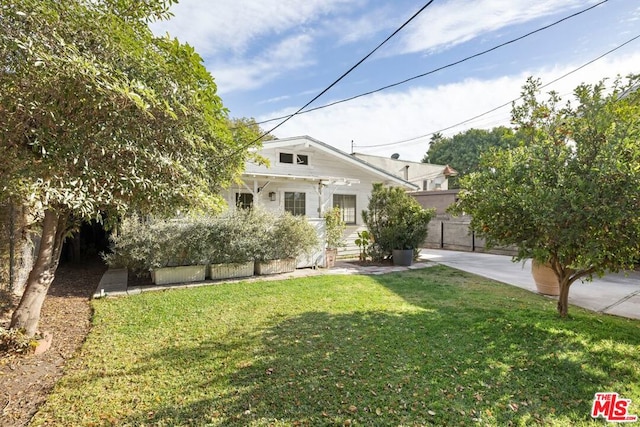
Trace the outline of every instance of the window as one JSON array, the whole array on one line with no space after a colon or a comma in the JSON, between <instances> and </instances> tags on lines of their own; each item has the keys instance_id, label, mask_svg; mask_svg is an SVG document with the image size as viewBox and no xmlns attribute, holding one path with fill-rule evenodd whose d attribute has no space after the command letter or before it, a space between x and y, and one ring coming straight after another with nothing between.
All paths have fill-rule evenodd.
<instances>
[{"instance_id":1,"label":"window","mask_svg":"<svg viewBox=\"0 0 640 427\"><path fill-rule=\"evenodd\" d=\"M356 224L356 195L347 195L333 194L333 206L341 209L342 217L343 221L348 224Z\"/></svg>"},{"instance_id":2,"label":"window","mask_svg":"<svg viewBox=\"0 0 640 427\"><path fill-rule=\"evenodd\" d=\"M281 163L294 164L294 158L295 160L295 164L300 165L309 165L309 159L307 155L288 153L283 152L279 154L279 162Z\"/></svg>"},{"instance_id":3,"label":"window","mask_svg":"<svg viewBox=\"0 0 640 427\"><path fill-rule=\"evenodd\" d=\"M249 193L236 193L236 204L237 208L242 209L248 209L252 208L253 204L253 194Z\"/></svg>"},{"instance_id":4,"label":"window","mask_svg":"<svg viewBox=\"0 0 640 427\"><path fill-rule=\"evenodd\" d=\"M306 215L306 194L302 192L285 192L284 203L284 207L285 211L289 212L294 215Z\"/></svg>"},{"instance_id":5,"label":"window","mask_svg":"<svg viewBox=\"0 0 640 427\"><path fill-rule=\"evenodd\" d=\"M293 162L293 154L291 153L280 153L279 155L279 159L280 163L287 163L292 164Z\"/></svg>"}]
</instances>

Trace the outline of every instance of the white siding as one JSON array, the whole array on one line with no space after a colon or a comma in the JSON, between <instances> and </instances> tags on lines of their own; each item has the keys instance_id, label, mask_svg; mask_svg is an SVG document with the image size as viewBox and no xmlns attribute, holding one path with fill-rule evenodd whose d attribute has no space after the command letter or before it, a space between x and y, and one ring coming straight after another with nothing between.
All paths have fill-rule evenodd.
<instances>
[{"instance_id":1,"label":"white siding","mask_svg":"<svg viewBox=\"0 0 640 427\"><path fill-rule=\"evenodd\" d=\"M247 164L244 176L245 185L251 189L261 189L254 194L254 202L263 206L267 209L277 211L284 211L284 192L289 191L306 192L306 215L310 218L320 218L320 196L319 191L320 179L329 177L336 178L344 178L350 180L359 180L359 183L353 183L349 185L327 185L322 188L323 212L333 206L332 194L339 194L356 195L356 225L362 225L361 211L367 207L373 183L380 182L392 185L394 184L382 176L356 166L335 156L301 144L299 147L270 149L261 151L261 155L270 161L270 167L253 164ZM280 152L303 154L309 157L309 165L283 164L278 161ZM235 192L248 190L235 186L231 191L227 200L232 206L235 202ZM252 177L251 173L275 175L272 179L262 176ZM269 201L269 192L276 192L276 201ZM283 174L290 178L282 178Z\"/></svg>"}]
</instances>

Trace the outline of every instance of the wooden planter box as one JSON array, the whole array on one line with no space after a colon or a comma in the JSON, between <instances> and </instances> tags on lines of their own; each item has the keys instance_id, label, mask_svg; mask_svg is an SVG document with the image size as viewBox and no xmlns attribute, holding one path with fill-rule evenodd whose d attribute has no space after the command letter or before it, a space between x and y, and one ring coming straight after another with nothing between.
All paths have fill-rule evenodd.
<instances>
[{"instance_id":1,"label":"wooden planter box","mask_svg":"<svg viewBox=\"0 0 640 427\"><path fill-rule=\"evenodd\" d=\"M151 271L152 280L155 284L159 285L179 283L184 283L200 281L204 281L207 269L205 265L196 265L190 266L167 267L155 269Z\"/></svg>"},{"instance_id":2,"label":"wooden planter box","mask_svg":"<svg viewBox=\"0 0 640 427\"><path fill-rule=\"evenodd\" d=\"M291 272L295 271L296 267L296 258L289 258L287 259L280 259L264 261L255 261L255 275L265 275Z\"/></svg>"},{"instance_id":3,"label":"wooden planter box","mask_svg":"<svg viewBox=\"0 0 640 427\"><path fill-rule=\"evenodd\" d=\"M212 264L209 265L209 276L212 280L216 280L232 278L237 278L253 276L254 272L254 262L252 261L242 263L234 263Z\"/></svg>"},{"instance_id":4,"label":"wooden planter box","mask_svg":"<svg viewBox=\"0 0 640 427\"><path fill-rule=\"evenodd\" d=\"M559 282L554 272L550 266L533 261L532 262L531 271L538 293L545 295L558 296L560 292L559 289Z\"/></svg>"}]
</instances>

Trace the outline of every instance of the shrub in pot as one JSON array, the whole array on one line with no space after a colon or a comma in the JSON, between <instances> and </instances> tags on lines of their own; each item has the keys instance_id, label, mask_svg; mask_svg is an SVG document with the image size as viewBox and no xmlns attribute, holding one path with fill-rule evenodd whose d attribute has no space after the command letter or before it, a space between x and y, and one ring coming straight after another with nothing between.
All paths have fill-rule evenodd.
<instances>
[{"instance_id":1,"label":"shrub in pot","mask_svg":"<svg viewBox=\"0 0 640 427\"><path fill-rule=\"evenodd\" d=\"M392 257L395 263L403 265L410 265L412 260L418 256L420 247L426 238L428 230L428 224L436 211L432 209L425 209L412 197L399 187L385 187L381 184L374 184L367 210L362 212L363 218L373 238L372 246L369 251L374 259L378 261Z\"/></svg>"},{"instance_id":2,"label":"shrub in pot","mask_svg":"<svg viewBox=\"0 0 640 427\"><path fill-rule=\"evenodd\" d=\"M306 221L304 217L294 216L287 212L277 215L267 212L260 212L254 211L256 223L266 226L260 235L260 244L256 252L256 274L269 274L292 271L296 268L296 257L304 253L308 253L314 248L318 246L318 238L314 227Z\"/></svg>"},{"instance_id":3,"label":"shrub in pot","mask_svg":"<svg viewBox=\"0 0 640 427\"><path fill-rule=\"evenodd\" d=\"M157 284L178 283L178 282L204 280L206 270L205 266L207 257L206 241L201 237L206 234L207 225L205 221L198 221L191 219L182 219L164 220L152 218L143 220L136 216L123 219L120 225L118 233L111 236L112 253L102 256L110 267L125 267L140 275L152 271L152 278Z\"/></svg>"},{"instance_id":4,"label":"shrub in pot","mask_svg":"<svg viewBox=\"0 0 640 427\"><path fill-rule=\"evenodd\" d=\"M209 278L214 279L245 277L254 275L254 260L259 242L259 235L261 231L260 223L252 210L239 209L230 211L226 214L211 219L207 232L207 242L209 266Z\"/></svg>"},{"instance_id":5,"label":"shrub in pot","mask_svg":"<svg viewBox=\"0 0 640 427\"><path fill-rule=\"evenodd\" d=\"M346 224L342 218L341 208L335 207L324 214L325 223L326 247L326 267L330 268L334 266L337 255L338 248L344 245L344 231L346 228Z\"/></svg>"}]
</instances>

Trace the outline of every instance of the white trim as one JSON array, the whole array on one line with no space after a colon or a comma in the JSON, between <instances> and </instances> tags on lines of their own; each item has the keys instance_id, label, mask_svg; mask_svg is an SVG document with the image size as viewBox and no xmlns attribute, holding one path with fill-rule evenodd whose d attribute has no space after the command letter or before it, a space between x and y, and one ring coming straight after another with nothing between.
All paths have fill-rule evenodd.
<instances>
[{"instance_id":1,"label":"white trim","mask_svg":"<svg viewBox=\"0 0 640 427\"><path fill-rule=\"evenodd\" d=\"M273 180L287 180L285 181L293 180L320 182L325 185L346 185L357 184L361 183L359 179L342 177L319 176L307 175L299 175L279 174L255 172L245 172L242 176L250 178L265 178Z\"/></svg>"}]
</instances>

